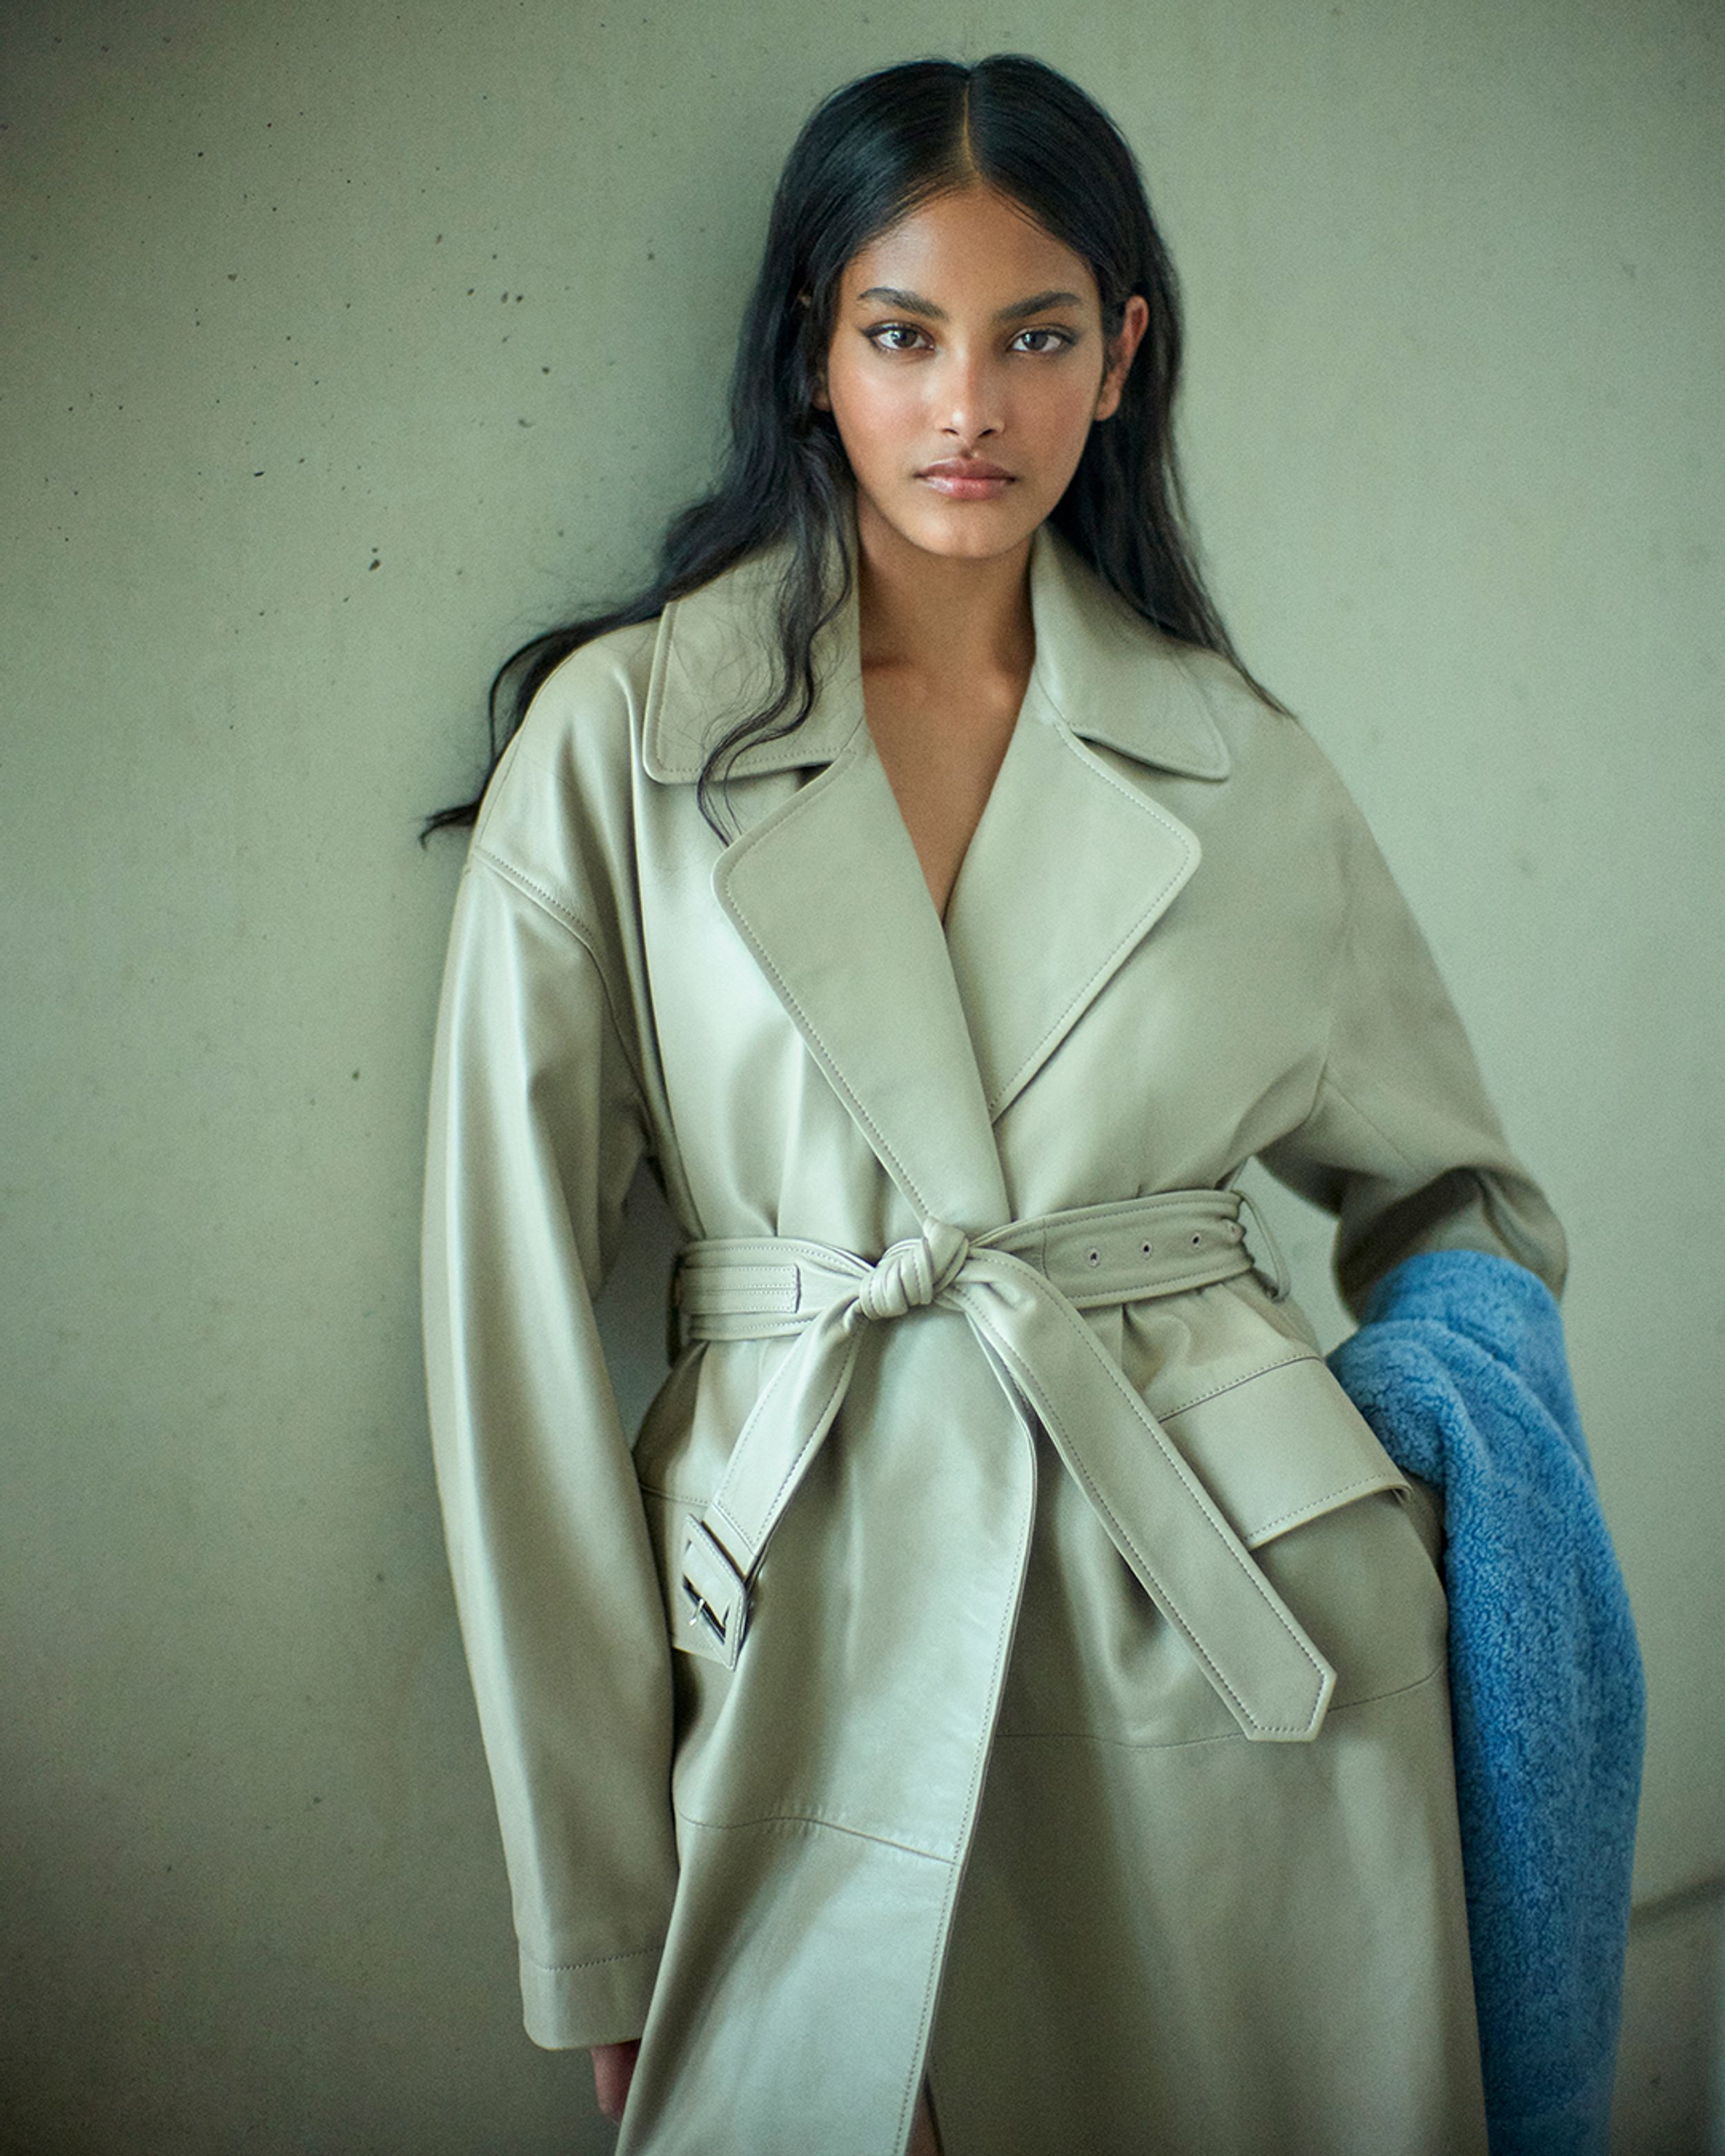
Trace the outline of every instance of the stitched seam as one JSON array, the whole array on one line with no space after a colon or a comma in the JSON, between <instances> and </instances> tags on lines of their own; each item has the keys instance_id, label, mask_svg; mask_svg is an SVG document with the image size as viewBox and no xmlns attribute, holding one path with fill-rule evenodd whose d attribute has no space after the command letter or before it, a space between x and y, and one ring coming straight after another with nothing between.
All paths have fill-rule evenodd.
<instances>
[{"instance_id":1,"label":"stitched seam","mask_svg":"<svg viewBox=\"0 0 1725 2156\"><path fill-rule=\"evenodd\" d=\"M1087 1731L997 1731L995 1743L1063 1743L1093 1745L1137 1751L1168 1750L1250 1742L1238 1729L1202 1737L1157 1740L1142 1740ZM1414 1691L1432 1682L1445 1669L1445 1659L1441 1658L1423 1676L1383 1691L1331 1705L1329 1713L1333 1716Z\"/></svg>"},{"instance_id":2,"label":"stitched seam","mask_svg":"<svg viewBox=\"0 0 1725 2156\"><path fill-rule=\"evenodd\" d=\"M524 1947L521 1949L522 1956L534 1969L550 1974L559 1974L606 1966L617 1963L663 1954L665 1941L661 1939L657 1944L648 1948L572 1961L547 1962L540 1960Z\"/></svg>"},{"instance_id":3,"label":"stitched seam","mask_svg":"<svg viewBox=\"0 0 1725 2156\"><path fill-rule=\"evenodd\" d=\"M747 928L754 955L788 1007L795 1013L808 1040L812 1043L834 1083L873 1142L882 1160L893 1171L922 1217L928 1218L932 1210L896 1154L847 1082L825 1040L778 968L772 963L748 914L736 896L734 872L726 886L737 921ZM781 814L780 827L805 807L820 782L817 780L801 790ZM738 842L739 854L752 850L762 825ZM829 772L841 768L841 758L836 757Z\"/></svg>"},{"instance_id":4,"label":"stitched seam","mask_svg":"<svg viewBox=\"0 0 1725 2156\"><path fill-rule=\"evenodd\" d=\"M1331 1507L1350 1496L1374 1494L1397 1495L1396 1486L1378 1477L1366 1476L1337 1486L1274 1517L1252 1531L1250 1546L1255 1547L1291 1523L1304 1524L1317 1516L1315 1507Z\"/></svg>"},{"instance_id":5,"label":"stitched seam","mask_svg":"<svg viewBox=\"0 0 1725 2156\"><path fill-rule=\"evenodd\" d=\"M581 916L549 890L485 845L475 844L474 852L565 926L591 950L594 942L594 933Z\"/></svg>"},{"instance_id":6,"label":"stitched seam","mask_svg":"<svg viewBox=\"0 0 1725 2156\"><path fill-rule=\"evenodd\" d=\"M706 1311L692 1311L685 1304L681 1312L691 1343L696 1342L707 1345L731 1345L794 1337L807 1328L809 1320L807 1312L792 1306L776 1312L717 1308Z\"/></svg>"},{"instance_id":7,"label":"stitched seam","mask_svg":"<svg viewBox=\"0 0 1725 2156\"><path fill-rule=\"evenodd\" d=\"M598 951L597 936L578 915L506 860L480 845L475 844L474 854L569 932L591 961L598 976L612 1029L634 1080L644 1115L646 1086L619 1015L616 1000Z\"/></svg>"},{"instance_id":8,"label":"stitched seam","mask_svg":"<svg viewBox=\"0 0 1725 2156\"><path fill-rule=\"evenodd\" d=\"M701 1309L690 1309L690 1302L695 1302L695 1296L684 1295L684 1310L691 1318L710 1314L713 1317L747 1317L757 1308L762 1317L784 1317L796 1309L796 1288L775 1286L768 1281L758 1281L752 1286L739 1280L726 1287L703 1287L701 1291Z\"/></svg>"},{"instance_id":9,"label":"stitched seam","mask_svg":"<svg viewBox=\"0 0 1725 2156\"><path fill-rule=\"evenodd\" d=\"M1170 892L1177 890L1191 872L1194 866L1191 835L1170 817L1090 755L1067 727L1070 747L1131 803L1164 826L1185 850L1181 864L1148 901L1142 911L1089 978L1080 988L1014 1072L986 1102L992 1117L997 1116L1053 1040L1064 1029L1072 1014L1082 1007L1117 966L1122 953L1142 937Z\"/></svg>"},{"instance_id":10,"label":"stitched seam","mask_svg":"<svg viewBox=\"0 0 1725 2156\"><path fill-rule=\"evenodd\" d=\"M1158 1591L1166 1609L1177 1624L1189 1645L1218 1688L1244 1712L1244 1702L1207 1654L1179 1604L1168 1589L1157 1568L1151 1566L1125 1527L1106 1501L1088 1473L1081 1473L1082 1484L1096 1511L1107 1522L1143 1572L1157 1580ZM1021 1386L1027 1373L1023 1361L997 1338L993 1343L1018 1374ZM1049 1419L1055 1423L1065 1444L1068 1468L1074 1466L1076 1456L1070 1452L1070 1440L1065 1421L1048 1408Z\"/></svg>"},{"instance_id":11,"label":"stitched seam","mask_svg":"<svg viewBox=\"0 0 1725 2156\"><path fill-rule=\"evenodd\" d=\"M1158 1414L1158 1419L1165 1424L1193 1408L1223 1395L1266 1374L1305 1362L1320 1362L1322 1358L1309 1351L1301 1351L1263 1364L1236 1378L1183 1402L1179 1407Z\"/></svg>"},{"instance_id":12,"label":"stitched seam","mask_svg":"<svg viewBox=\"0 0 1725 2156\"><path fill-rule=\"evenodd\" d=\"M749 921L750 932L757 959L799 1021L836 1086L886 1163L892 1168L922 1216L929 1217L932 1209L866 1108L846 1081L824 1038L778 968L771 963ZM739 906L738 917L748 921Z\"/></svg>"},{"instance_id":13,"label":"stitched seam","mask_svg":"<svg viewBox=\"0 0 1725 2156\"><path fill-rule=\"evenodd\" d=\"M952 1858L890 1836L837 1823L819 1815L793 1813L768 1813L732 1822L706 1820L678 1805L673 1805L675 1816L686 1824L706 1831L725 1833L776 1825L814 1827L900 1851L932 1864L950 1868Z\"/></svg>"},{"instance_id":14,"label":"stitched seam","mask_svg":"<svg viewBox=\"0 0 1725 2156\"><path fill-rule=\"evenodd\" d=\"M708 1317L736 1320L757 1314L764 1322L798 1314L798 1291L794 1282L716 1282L686 1270L681 1276L680 1306L685 1317L693 1320Z\"/></svg>"},{"instance_id":15,"label":"stitched seam","mask_svg":"<svg viewBox=\"0 0 1725 2156\"><path fill-rule=\"evenodd\" d=\"M798 1449L773 1492L765 1515L768 1522L774 1521L782 1496L798 1477L803 1462L820 1440L812 1433L819 1430L820 1439L826 1435L829 1411L850 1382L858 1347L854 1340L849 1345L830 1389L811 1424L811 1433ZM747 1528L737 1518L720 1495L715 1495L709 1509L731 1527L745 1548L747 1567L752 1573L759 1554ZM779 1365L762 1395L754 1413L758 1416L770 1395L798 1358L794 1350Z\"/></svg>"},{"instance_id":16,"label":"stitched seam","mask_svg":"<svg viewBox=\"0 0 1725 2156\"><path fill-rule=\"evenodd\" d=\"M784 1274L796 1270L792 1265L748 1267L724 1265L725 1281L721 1284L739 1292L746 1286L757 1292L781 1293L788 1291ZM685 1277L691 1277L712 1270L696 1259L691 1261L685 1258ZM718 1291L709 1288L703 1291Z\"/></svg>"},{"instance_id":17,"label":"stitched seam","mask_svg":"<svg viewBox=\"0 0 1725 2156\"><path fill-rule=\"evenodd\" d=\"M716 1269L727 1274L735 1270L771 1272L794 1270L796 1260L802 1260L814 1269L844 1271L848 1277L861 1278L870 1269L870 1263L834 1246L799 1238L765 1235L758 1237L719 1237L706 1239L685 1252L685 1263L691 1272ZM738 1250L754 1255L734 1255Z\"/></svg>"}]
</instances>

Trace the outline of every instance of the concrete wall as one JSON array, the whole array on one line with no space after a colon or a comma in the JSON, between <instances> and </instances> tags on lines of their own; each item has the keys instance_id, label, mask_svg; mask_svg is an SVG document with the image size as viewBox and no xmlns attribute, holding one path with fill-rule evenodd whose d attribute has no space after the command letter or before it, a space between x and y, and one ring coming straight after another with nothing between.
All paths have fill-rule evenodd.
<instances>
[{"instance_id":1,"label":"concrete wall","mask_svg":"<svg viewBox=\"0 0 1725 2156\"><path fill-rule=\"evenodd\" d=\"M663 519L708 469L732 341L778 162L816 95L862 69L926 50L1033 49L1103 95L1140 150L1189 296L1188 463L1216 588L1244 650L1341 762L1430 930L1512 1129L1574 1233L1570 1329L1579 1387L1651 1666L1652 1722L1625 2148L1702 2146L1722 1851L1718 1234L1721 1204L1721 24L1701 0L1285 6L1277 0L1111 0L1083 10L886 0L814 16L793 0L227 4L16 0L3 18L5 699L0 793L7 874L0 1270L5 1923L0 1928L4 2146L34 2155L597 2148L582 2060L537 2055L519 2034L504 1882L443 1564L419 1397L414 1245L429 1029L459 849L417 850L414 819L468 783L488 667L530 628L628 587ZM652 1318L624 1347L625 1390L650 1381ZM1322 1238L1284 1209L1309 1288Z\"/></svg>"}]
</instances>

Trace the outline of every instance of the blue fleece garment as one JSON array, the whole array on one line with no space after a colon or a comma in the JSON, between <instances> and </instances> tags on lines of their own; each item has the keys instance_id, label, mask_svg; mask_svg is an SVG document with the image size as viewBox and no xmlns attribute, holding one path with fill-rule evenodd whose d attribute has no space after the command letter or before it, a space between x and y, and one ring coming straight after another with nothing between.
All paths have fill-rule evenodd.
<instances>
[{"instance_id":1,"label":"blue fleece garment","mask_svg":"<svg viewBox=\"0 0 1725 2156\"><path fill-rule=\"evenodd\" d=\"M1645 1724L1642 1671L1627 1597L1600 1508L1573 1394L1557 1303L1537 1276L1502 1256L1461 1250L1419 1254L1394 1268L1373 1291L1361 1328L1328 1358L1336 1375L1400 1468L1442 1489L1458 1804L1491 2156L1603 2156L1607 2143Z\"/></svg>"}]
</instances>

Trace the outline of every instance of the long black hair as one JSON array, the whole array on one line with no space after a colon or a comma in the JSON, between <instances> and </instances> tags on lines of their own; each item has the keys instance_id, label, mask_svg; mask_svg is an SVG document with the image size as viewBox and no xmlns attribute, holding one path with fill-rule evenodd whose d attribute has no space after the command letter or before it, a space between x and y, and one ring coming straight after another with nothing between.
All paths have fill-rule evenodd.
<instances>
[{"instance_id":1,"label":"long black hair","mask_svg":"<svg viewBox=\"0 0 1725 2156\"><path fill-rule=\"evenodd\" d=\"M844 269L865 244L937 195L979 182L1012 198L1091 267L1100 294L1105 339L1117 340L1130 295L1145 297L1149 320L1115 415L1092 427L1076 473L1050 519L1104 581L1136 612L1169 635L1225 656L1246 675L1195 566L1174 454L1171 421L1182 354L1178 285L1132 151L1107 114L1070 80L1029 56L1003 53L971 64L929 59L886 68L845 85L825 99L802 128L777 185L762 265L742 328L729 397L730 445L716 487L670 521L649 583L621 607L539 634L513 653L494 675L488 703L491 770L547 675L574 649L612 629L646 620L749 555L774 542L789 542L778 601L778 644L772 699L734 722L712 745L700 780L703 812L723 835L714 803L732 759L749 742L793 732L814 703L814 642L850 596L850 471L834 420L813 401L832 334ZM424 831L473 822L481 795L429 816Z\"/></svg>"}]
</instances>

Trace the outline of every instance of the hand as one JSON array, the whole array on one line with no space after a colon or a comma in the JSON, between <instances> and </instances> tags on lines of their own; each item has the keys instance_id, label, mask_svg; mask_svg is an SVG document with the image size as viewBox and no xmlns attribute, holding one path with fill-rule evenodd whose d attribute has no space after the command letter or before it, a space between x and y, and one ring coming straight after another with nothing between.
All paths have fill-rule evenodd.
<instances>
[{"instance_id":1,"label":"hand","mask_svg":"<svg viewBox=\"0 0 1725 2156\"><path fill-rule=\"evenodd\" d=\"M621 2121L640 2046L640 2039L591 2046L598 2107L603 2114L613 2122Z\"/></svg>"}]
</instances>

